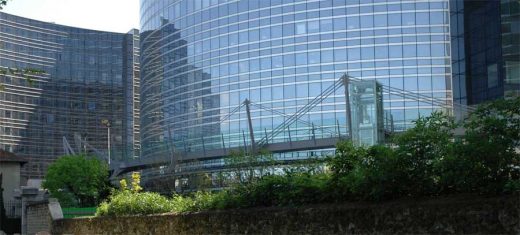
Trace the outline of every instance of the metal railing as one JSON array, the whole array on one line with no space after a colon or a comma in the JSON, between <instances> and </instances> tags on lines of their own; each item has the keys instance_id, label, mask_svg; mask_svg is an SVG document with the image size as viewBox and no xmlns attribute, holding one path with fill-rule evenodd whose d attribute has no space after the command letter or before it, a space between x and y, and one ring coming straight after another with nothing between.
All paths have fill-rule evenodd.
<instances>
[{"instance_id":1,"label":"metal railing","mask_svg":"<svg viewBox=\"0 0 520 235\"><path fill-rule=\"evenodd\" d=\"M213 156L209 152L216 150L225 150L234 148L247 150L248 146L252 146L260 148L272 144L287 142L289 146L287 150L290 151L290 143L294 140L326 138L329 135L338 138L342 138L349 137L348 133L341 133L342 128L350 131L351 127L346 128L345 124L340 125L339 119L329 125L319 126L303 118L301 118L328 97L333 94L341 87L347 90L349 81L354 82L359 82L364 80L344 74L315 98L310 100L308 103L291 114L287 114L265 105L246 100L221 118L218 123L225 123L236 113L240 111L242 107L246 106L248 113L249 123L251 118L248 110L253 107L259 110L266 111L283 118L283 121L270 130L255 130L250 123L248 131L242 130L232 134L226 134L222 133L211 136L200 136L200 138L183 138L181 144L170 139L164 143L157 143L153 148L164 154L157 154L155 158L163 158L162 160L152 161L143 161L139 158L124 165L149 165L150 167L158 165L168 165L172 166L176 159L181 158L185 160L190 160L186 156L190 154L208 158ZM387 95L395 95L407 99L420 102L427 103L434 107L451 109L455 108L471 112L473 107L457 104L453 104L445 100L415 92L405 90L384 85L382 85L382 92ZM384 113L383 124L385 130L385 134L391 134L395 130L393 117L389 112ZM250 138L246 138L249 134ZM225 154L225 151L220 151Z\"/></svg>"},{"instance_id":2,"label":"metal railing","mask_svg":"<svg viewBox=\"0 0 520 235\"><path fill-rule=\"evenodd\" d=\"M21 218L22 210L22 205L21 200L12 200L4 202L4 207L6 211L6 214L7 218Z\"/></svg>"}]
</instances>

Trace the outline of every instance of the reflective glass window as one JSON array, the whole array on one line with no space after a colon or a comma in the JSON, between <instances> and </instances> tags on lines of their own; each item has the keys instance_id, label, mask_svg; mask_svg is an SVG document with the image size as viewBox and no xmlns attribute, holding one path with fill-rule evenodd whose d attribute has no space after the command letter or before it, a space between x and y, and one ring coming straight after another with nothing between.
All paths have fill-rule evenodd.
<instances>
[{"instance_id":1,"label":"reflective glass window","mask_svg":"<svg viewBox=\"0 0 520 235\"><path fill-rule=\"evenodd\" d=\"M355 16L351 17L347 17L347 28L350 29L355 29L359 28L359 18L358 16Z\"/></svg>"},{"instance_id":2,"label":"reflective glass window","mask_svg":"<svg viewBox=\"0 0 520 235\"><path fill-rule=\"evenodd\" d=\"M415 13L403 13L402 16L402 21L403 25L415 25Z\"/></svg>"},{"instance_id":3,"label":"reflective glass window","mask_svg":"<svg viewBox=\"0 0 520 235\"><path fill-rule=\"evenodd\" d=\"M333 29L332 20L330 19L323 19L325 20L320 20L320 31L323 32L332 31Z\"/></svg>"},{"instance_id":4,"label":"reflective glass window","mask_svg":"<svg viewBox=\"0 0 520 235\"><path fill-rule=\"evenodd\" d=\"M333 50L324 50L326 51L321 51L321 61L322 63L333 62L334 60L334 55Z\"/></svg>"},{"instance_id":5,"label":"reflective glass window","mask_svg":"<svg viewBox=\"0 0 520 235\"><path fill-rule=\"evenodd\" d=\"M361 58L360 53L360 49L358 48L349 48L348 51L348 59L349 61L356 60L360 60Z\"/></svg>"},{"instance_id":6,"label":"reflective glass window","mask_svg":"<svg viewBox=\"0 0 520 235\"><path fill-rule=\"evenodd\" d=\"M308 63L307 58L307 53L298 53L295 55L296 61L296 65L306 65Z\"/></svg>"},{"instance_id":7,"label":"reflective glass window","mask_svg":"<svg viewBox=\"0 0 520 235\"><path fill-rule=\"evenodd\" d=\"M374 26L373 17L372 15L363 15L365 16L361 16L360 19L361 28L370 28Z\"/></svg>"},{"instance_id":8,"label":"reflective glass window","mask_svg":"<svg viewBox=\"0 0 520 235\"><path fill-rule=\"evenodd\" d=\"M308 33L307 32L306 22L299 22L301 23L296 23L296 33L297 35L302 34Z\"/></svg>"},{"instance_id":9,"label":"reflective glass window","mask_svg":"<svg viewBox=\"0 0 520 235\"><path fill-rule=\"evenodd\" d=\"M308 55L308 60L309 64L321 63L320 62L320 52L318 51L314 51L316 52L309 52Z\"/></svg>"},{"instance_id":10,"label":"reflective glass window","mask_svg":"<svg viewBox=\"0 0 520 235\"><path fill-rule=\"evenodd\" d=\"M385 14L381 14L377 15L374 15L374 26L377 27L383 27L387 26L387 15Z\"/></svg>"},{"instance_id":11,"label":"reflective glass window","mask_svg":"<svg viewBox=\"0 0 520 235\"><path fill-rule=\"evenodd\" d=\"M320 25L318 20L315 21L309 21L308 24L308 33L315 33L319 32L320 28L319 29Z\"/></svg>"}]
</instances>

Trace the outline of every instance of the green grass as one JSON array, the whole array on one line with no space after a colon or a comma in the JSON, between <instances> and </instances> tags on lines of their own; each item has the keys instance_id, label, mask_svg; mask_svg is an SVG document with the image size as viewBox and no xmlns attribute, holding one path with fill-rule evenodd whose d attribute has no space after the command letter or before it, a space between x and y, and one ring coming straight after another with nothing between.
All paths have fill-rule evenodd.
<instances>
[{"instance_id":1,"label":"green grass","mask_svg":"<svg viewBox=\"0 0 520 235\"><path fill-rule=\"evenodd\" d=\"M72 218L90 216L94 216L96 211L96 207L88 207L86 208L62 208L62 210L64 218Z\"/></svg>"}]
</instances>

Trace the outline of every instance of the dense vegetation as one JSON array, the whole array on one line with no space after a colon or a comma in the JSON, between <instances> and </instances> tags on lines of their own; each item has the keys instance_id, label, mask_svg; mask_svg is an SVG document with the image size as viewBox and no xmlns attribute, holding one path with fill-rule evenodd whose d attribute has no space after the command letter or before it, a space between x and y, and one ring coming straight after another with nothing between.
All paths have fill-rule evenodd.
<instances>
[{"instance_id":1,"label":"dense vegetation","mask_svg":"<svg viewBox=\"0 0 520 235\"><path fill-rule=\"evenodd\" d=\"M450 116L437 112L428 117L422 117L415 121L415 127L391 139L390 144L367 147L354 146L351 142L342 142L337 145L336 155L326 159L327 171L320 171L313 167L286 169L283 175L266 175L259 178L251 178L247 181L220 192L198 192L187 196L175 195L170 199L154 193L141 193L136 190L122 190L114 193L109 201L102 204L98 209L97 215L121 215L195 211L217 209L270 206L297 205L328 202L385 200L406 197L424 197L460 193L497 194L509 193L520 190L520 98L512 100L501 100L480 106L471 116L462 123L457 124ZM463 137L454 136L455 130L462 126L466 129ZM134 182L133 188L139 185Z\"/></svg>"},{"instance_id":2,"label":"dense vegetation","mask_svg":"<svg viewBox=\"0 0 520 235\"><path fill-rule=\"evenodd\" d=\"M110 184L108 180L108 166L104 163L94 157L82 155L71 155L60 157L52 164L49 167L43 183L43 187L49 190L50 194L54 197L58 199L62 207L85 207L98 205L102 200L108 196Z\"/></svg>"}]
</instances>

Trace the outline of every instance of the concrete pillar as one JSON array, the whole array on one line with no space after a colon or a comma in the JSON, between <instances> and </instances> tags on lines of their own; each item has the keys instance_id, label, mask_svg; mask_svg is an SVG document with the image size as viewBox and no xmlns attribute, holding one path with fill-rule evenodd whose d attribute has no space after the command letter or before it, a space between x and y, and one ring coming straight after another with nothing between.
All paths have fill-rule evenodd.
<instances>
[{"instance_id":1,"label":"concrete pillar","mask_svg":"<svg viewBox=\"0 0 520 235\"><path fill-rule=\"evenodd\" d=\"M21 220L22 224L21 233L26 234L38 232L50 232L52 220L61 219L63 215L61 207L58 201L53 198L49 198L48 192L35 187L22 186L20 191L18 193L17 197L22 199L22 216Z\"/></svg>"}]
</instances>

